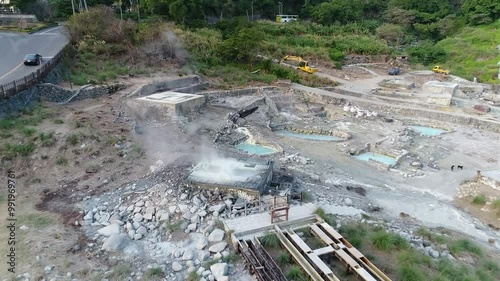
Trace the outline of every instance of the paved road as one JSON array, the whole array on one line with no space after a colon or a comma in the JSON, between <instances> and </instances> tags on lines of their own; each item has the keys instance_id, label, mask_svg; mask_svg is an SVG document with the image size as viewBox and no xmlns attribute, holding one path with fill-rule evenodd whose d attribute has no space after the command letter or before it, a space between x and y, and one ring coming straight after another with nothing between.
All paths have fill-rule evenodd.
<instances>
[{"instance_id":1,"label":"paved road","mask_svg":"<svg viewBox=\"0 0 500 281\"><path fill-rule=\"evenodd\" d=\"M4 32L0 32L0 85L19 79L37 70L40 66L25 66L22 62L25 54L32 53L37 53L43 56L43 65L61 50L68 42L65 29L62 25L57 27L49 28L33 34L18 33Z\"/></svg>"}]
</instances>

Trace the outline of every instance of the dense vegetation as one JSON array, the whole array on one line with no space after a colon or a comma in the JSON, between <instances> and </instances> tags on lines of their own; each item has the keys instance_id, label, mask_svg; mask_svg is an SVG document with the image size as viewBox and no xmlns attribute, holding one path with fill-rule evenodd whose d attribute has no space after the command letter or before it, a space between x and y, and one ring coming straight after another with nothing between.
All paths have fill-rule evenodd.
<instances>
[{"instance_id":1,"label":"dense vegetation","mask_svg":"<svg viewBox=\"0 0 500 281\"><path fill-rule=\"evenodd\" d=\"M191 55L189 62L196 71L213 76L224 76L227 81L240 80L241 84L253 81L268 82L277 78L284 78L299 81L301 75L256 59L258 54L271 58L279 58L287 53L305 57L318 65L338 67L346 54L409 54L412 63L427 67L439 63L450 69L452 73L471 79L477 76L481 82L498 82L495 74L500 56L496 46L499 42L497 29L499 25L496 21L500 16L500 1L494 0L343 0L264 0L260 1L242 0L147 0L139 1L87 0L87 6L92 7L101 4L114 7L117 17L124 20L131 19L135 22L149 18L164 19L177 23L176 34L182 37ZM41 19L65 19L73 14L70 0L50 0L46 3L34 0L12 0L14 4L26 12L33 11ZM280 7L284 14L298 14L302 20L297 24L278 24L262 21L250 22L251 18L273 20ZM132 30L141 26L129 21L119 24L125 26L125 35L129 38L126 45L142 43ZM103 32L109 28L100 29L87 30L87 35L95 36L99 40L99 36L90 32ZM124 49L116 43L114 49ZM202 45L194 44L189 40L194 40ZM255 75L247 74L259 70Z\"/></svg>"}]
</instances>

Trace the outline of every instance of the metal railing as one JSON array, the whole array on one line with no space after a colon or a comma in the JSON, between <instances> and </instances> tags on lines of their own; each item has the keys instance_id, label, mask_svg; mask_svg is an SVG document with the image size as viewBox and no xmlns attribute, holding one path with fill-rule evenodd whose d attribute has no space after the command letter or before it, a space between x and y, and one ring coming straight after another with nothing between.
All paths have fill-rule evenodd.
<instances>
[{"instance_id":1,"label":"metal railing","mask_svg":"<svg viewBox=\"0 0 500 281\"><path fill-rule=\"evenodd\" d=\"M64 47L62 50L58 52L55 56L46 63L41 66L36 72L33 72L21 78L5 84L0 85L0 99L9 97L15 95L20 92L24 90L28 89L32 86L40 82L61 60L65 49Z\"/></svg>"}]
</instances>

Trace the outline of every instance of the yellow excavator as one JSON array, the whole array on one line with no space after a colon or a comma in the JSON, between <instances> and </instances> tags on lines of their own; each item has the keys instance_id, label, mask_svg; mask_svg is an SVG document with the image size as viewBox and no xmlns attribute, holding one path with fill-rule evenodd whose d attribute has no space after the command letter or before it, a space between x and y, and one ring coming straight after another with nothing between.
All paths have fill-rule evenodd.
<instances>
[{"instance_id":1,"label":"yellow excavator","mask_svg":"<svg viewBox=\"0 0 500 281\"><path fill-rule=\"evenodd\" d=\"M443 74L447 75L449 74L449 70L444 69L442 68L438 65L437 65L433 67L432 71L439 74Z\"/></svg>"},{"instance_id":2,"label":"yellow excavator","mask_svg":"<svg viewBox=\"0 0 500 281\"><path fill-rule=\"evenodd\" d=\"M298 63L298 66L297 64L296 68L311 74L315 73L318 70L313 66L309 66L308 61L303 60L303 58L296 56L287 55L281 59L280 63L282 63L286 61L293 61Z\"/></svg>"}]
</instances>

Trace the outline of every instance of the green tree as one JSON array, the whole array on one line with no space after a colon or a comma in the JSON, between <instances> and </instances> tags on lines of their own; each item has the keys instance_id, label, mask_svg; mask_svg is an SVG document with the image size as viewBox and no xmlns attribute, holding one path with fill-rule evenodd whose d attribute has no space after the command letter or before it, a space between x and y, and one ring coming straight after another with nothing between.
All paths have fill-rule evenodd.
<instances>
[{"instance_id":1,"label":"green tree","mask_svg":"<svg viewBox=\"0 0 500 281\"><path fill-rule=\"evenodd\" d=\"M12 5L16 7L22 11L23 12L27 12L27 11L31 5L35 4L37 0L11 0L10 3Z\"/></svg>"},{"instance_id":2,"label":"green tree","mask_svg":"<svg viewBox=\"0 0 500 281\"><path fill-rule=\"evenodd\" d=\"M264 34L260 31L253 28L243 28L237 32L232 36L228 39L223 42L219 50L219 53L223 60L230 62L243 63L248 63L254 61L256 57L256 53L261 45L263 41Z\"/></svg>"},{"instance_id":3,"label":"green tree","mask_svg":"<svg viewBox=\"0 0 500 281\"><path fill-rule=\"evenodd\" d=\"M465 0L465 1L462 7L462 10L467 19L470 24L476 25L490 23L494 20L500 18L500 1L496 0Z\"/></svg>"},{"instance_id":4,"label":"green tree","mask_svg":"<svg viewBox=\"0 0 500 281\"><path fill-rule=\"evenodd\" d=\"M417 63L421 63L425 65L436 64L434 63L442 62L446 60L447 54L445 50L429 41L425 41L416 46L408 49L409 58L411 62Z\"/></svg>"},{"instance_id":5,"label":"green tree","mask_svg":"<svg viewBox=\"0 0 500 281\"><path fill-rule=\"evenodd\" d=\"M329 25L338 22L344 24L361 20L363 17L363 1L359 0L337 0L333 2L324 2L314 7L312 13L312 18L322 24Z\"/></svg>"},{"instance_id":6,"label":"green tree","mask_svg":"<svg viewBox=\"0 0 500 281\"><path fill-rule=\"evenodd\" d=\"M384 12L383 17L384 21L389 22L387 23L399 24L407 28L411 27L412 24L415 23L416 15L416 11L410 10L406 10L401 8L395 7L391 8L390 8Z\"/></svg>"},{"instance_id":7,"label":"green tree","mask_svg":"<svg viewBox=\"0 0 500 281\"><path fill-rule=\"evenodd\" d=\"M376 29L376 33L377 37L381 39L386 41L389 45L396 46L394 47L399 48L400 45L404 35L404 29L402 26L394 24L385 23Z\"/></svg>"},{"instance_id":8,"label":"green tree","mask_svg":"<svg viewBox=\"0 0 500 281\"><path fill-rule=\"evenodd\" d=\"M201 0L174 0L169 6L169 14L176 23L192 27L199 27L203 25L205 21Z\"/></svg>"}]
</instances>

